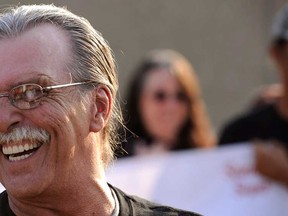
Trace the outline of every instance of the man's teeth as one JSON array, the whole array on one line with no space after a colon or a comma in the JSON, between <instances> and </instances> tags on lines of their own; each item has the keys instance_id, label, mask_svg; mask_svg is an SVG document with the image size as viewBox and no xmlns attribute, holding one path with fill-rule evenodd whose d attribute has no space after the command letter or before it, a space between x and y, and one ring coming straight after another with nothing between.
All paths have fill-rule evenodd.
<instances>
[{"instance_id":1,"label":"man's teeth","mask_svg":"<svg viewBox=\"0 0 288 216\"><path fill-rule=\"evenodd\" d=\"M24 159L30 156L33 153L30 151L29 153L16 156L18 155L15 154L20 154L26 151L27 151L32 150L37 148L42 144L37 143L31 144L27 144L27 143L23 145L13 146L7 146L9 147L4 146L2 147L2 151L4 155L8 156L9 160L12 161L16 161Z\"/></svg>"},{"instance_id":2,"label":"man's teeth","mask_svg":"<svg viewBox=\"0 0 288 216\"><path fill-rule=\"evenodd\" d=\"M31 150L40 146L40 144L33 143L35 144L30 144L30 145L28 144L16 146L10 147L12 146L7 147L3 147L2 150L4 154L4 155L8 155L21 153L25 151Z\"/></svg>"},{"instance_id":3,"label":"man's teeth","mask_svg":"<svg viewBox=\"0 0 288 216\"><path fill-rule=\"evenodd\" d=\"M30 154L27 154L15 157L10 155L9 158L10 161L17 161L27 158L31 155L32 155L32 153L28 153Z\"/></svg>"}]
</instances>

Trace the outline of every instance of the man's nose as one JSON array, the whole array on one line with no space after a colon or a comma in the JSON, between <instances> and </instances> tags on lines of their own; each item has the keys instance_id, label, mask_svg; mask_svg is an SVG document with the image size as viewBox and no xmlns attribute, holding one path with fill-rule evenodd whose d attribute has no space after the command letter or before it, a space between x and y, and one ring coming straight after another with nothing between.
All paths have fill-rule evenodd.
<instances>
[{"instance_id":1,"label":"man's nose","mask_svg":"<svg viewBox=\"0 0 288 216\"><path fill-rule=\"evenodd\" d=\"M4 133L9 131L13 129L15 127L22 121L23 121L23 115L21 114L21 110L18 109L12 105L11 104L8 98L3 97L1 98L0 99L0 132Z\"/></svg>"}]
</instances>

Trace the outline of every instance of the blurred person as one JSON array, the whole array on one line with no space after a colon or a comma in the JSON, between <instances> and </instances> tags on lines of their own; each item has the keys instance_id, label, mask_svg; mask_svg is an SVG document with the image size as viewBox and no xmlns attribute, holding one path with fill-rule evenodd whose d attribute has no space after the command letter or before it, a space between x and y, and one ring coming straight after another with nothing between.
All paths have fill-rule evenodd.
<instances>
[{"instance_id":1,"label":"blurred person","mask_svg":"<svg viewBox=\"0 0 288 216\"><path fill-rule=\"evenodd\" d=\"M267 103L240 116L230 122L226 125L221 133L219 141L220 145L230 144L240 142L253 141L257 143L255 146L255 169L268 178L273 179L288 186L288 158L287 154L288 148L288 5L285 5L279 12L275 18L272 28L272 39L269 50L271 59L273 60L279 73L280 81L276 95L271 102Z\"/></svg>"},{"instance_id":2,"label":"blurred person","mask_svg":"<svg viewBox=\"0 0 288 216\"><path fill-rule=\"evenodd\" d=\"M279 99L282 97L283 93L283 89L281 84L279 83L272 83L274 84L270 84L262 86L255 91L252 97L252 101L249 107L249 109L253 110L260 109L265 106L271 104L278 103Z\"/></svg>"},{"instance_id":3,"label":"blurred person","mask_svg":"<svg viewBox=\"0 0 288 216\"><path fill-rule=\"evenodd\" d=\"M126 127L135 135L128 134L128 142L124 144L124 148L128 153L128 155L139 155L194 148L203 148L215 146L215 137L208 118L203 100L201 96L198 80L192 66L186 58L181 54L173 50L164 49L162 50L154 50L149 53L140 64L136 70L128 91L127 104Z\"/></svg>"},{"instance_id":4,"label":"blurred person","mask_svg":"<svg viewBox=\"0 0 288 216\"><path fill-rule=\"evenodd\" d=\"M115 98L118 87L118 82L114 59L110 48L104 38L89 23L86 19L75 15L66 9L48 5L30 5L6 9L0 16L0 144L1 148L0 157L0 182L7 188L0 196L0 216L81 216L96 215L100 216L157 215L195 215L197 214L163 206L135 197L129 196L106 182L105 169L113 159L113 149L115 148L116 126L121 119L120 111Z\"/></svg>"}]
</instances>

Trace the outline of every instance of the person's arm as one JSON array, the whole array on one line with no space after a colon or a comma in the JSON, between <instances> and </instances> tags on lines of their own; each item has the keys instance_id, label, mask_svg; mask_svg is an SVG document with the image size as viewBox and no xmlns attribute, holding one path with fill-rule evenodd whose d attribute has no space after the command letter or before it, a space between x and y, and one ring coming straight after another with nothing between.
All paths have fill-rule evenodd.
<instances>
[{"instance_id":1,"label":"person's arm","mask_svg":"<svg viewBox=\"0 0 288 216\"><path fill-rule=\"evenodd\" d=\"M259 140L255 145L255 170L264 176L281 183L287 186L288 188L288 157L287 152L284 147L280 144L276 142L263 143L259 143Z\"/></svg>"}]
</instances>

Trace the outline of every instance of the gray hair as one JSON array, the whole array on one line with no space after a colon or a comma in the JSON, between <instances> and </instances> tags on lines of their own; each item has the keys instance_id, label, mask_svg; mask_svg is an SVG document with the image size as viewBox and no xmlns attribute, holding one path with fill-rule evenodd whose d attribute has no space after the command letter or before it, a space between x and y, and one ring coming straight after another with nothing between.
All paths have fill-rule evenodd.
<instances>
[{"instance_id":1,"label":"gray hair","mask_svg":"<svg viewBox=\"0 0 288 216\"><path fill-rule=\"evenodd\" d=\"M122 118L120 109L116 99L116 95L118 88L118 80L113 53L107 42L98 31L96 31L86 19L78 16L63 8L57 7L53 5L25 5L12 8L5 9L4 13L0 14L0 39L16 37L29 29L41 24L49 23L63 29L70 37L73 55L72 60L67 66L71 74L73 81L93 81L104 84L110 89L113 99L112 110L110 119L103 131L105 142L103 157L103 160L106 165L113 159L113 151L116 147L117 141L117 126L122 122Z\"/></svg>"}]
</instances>

